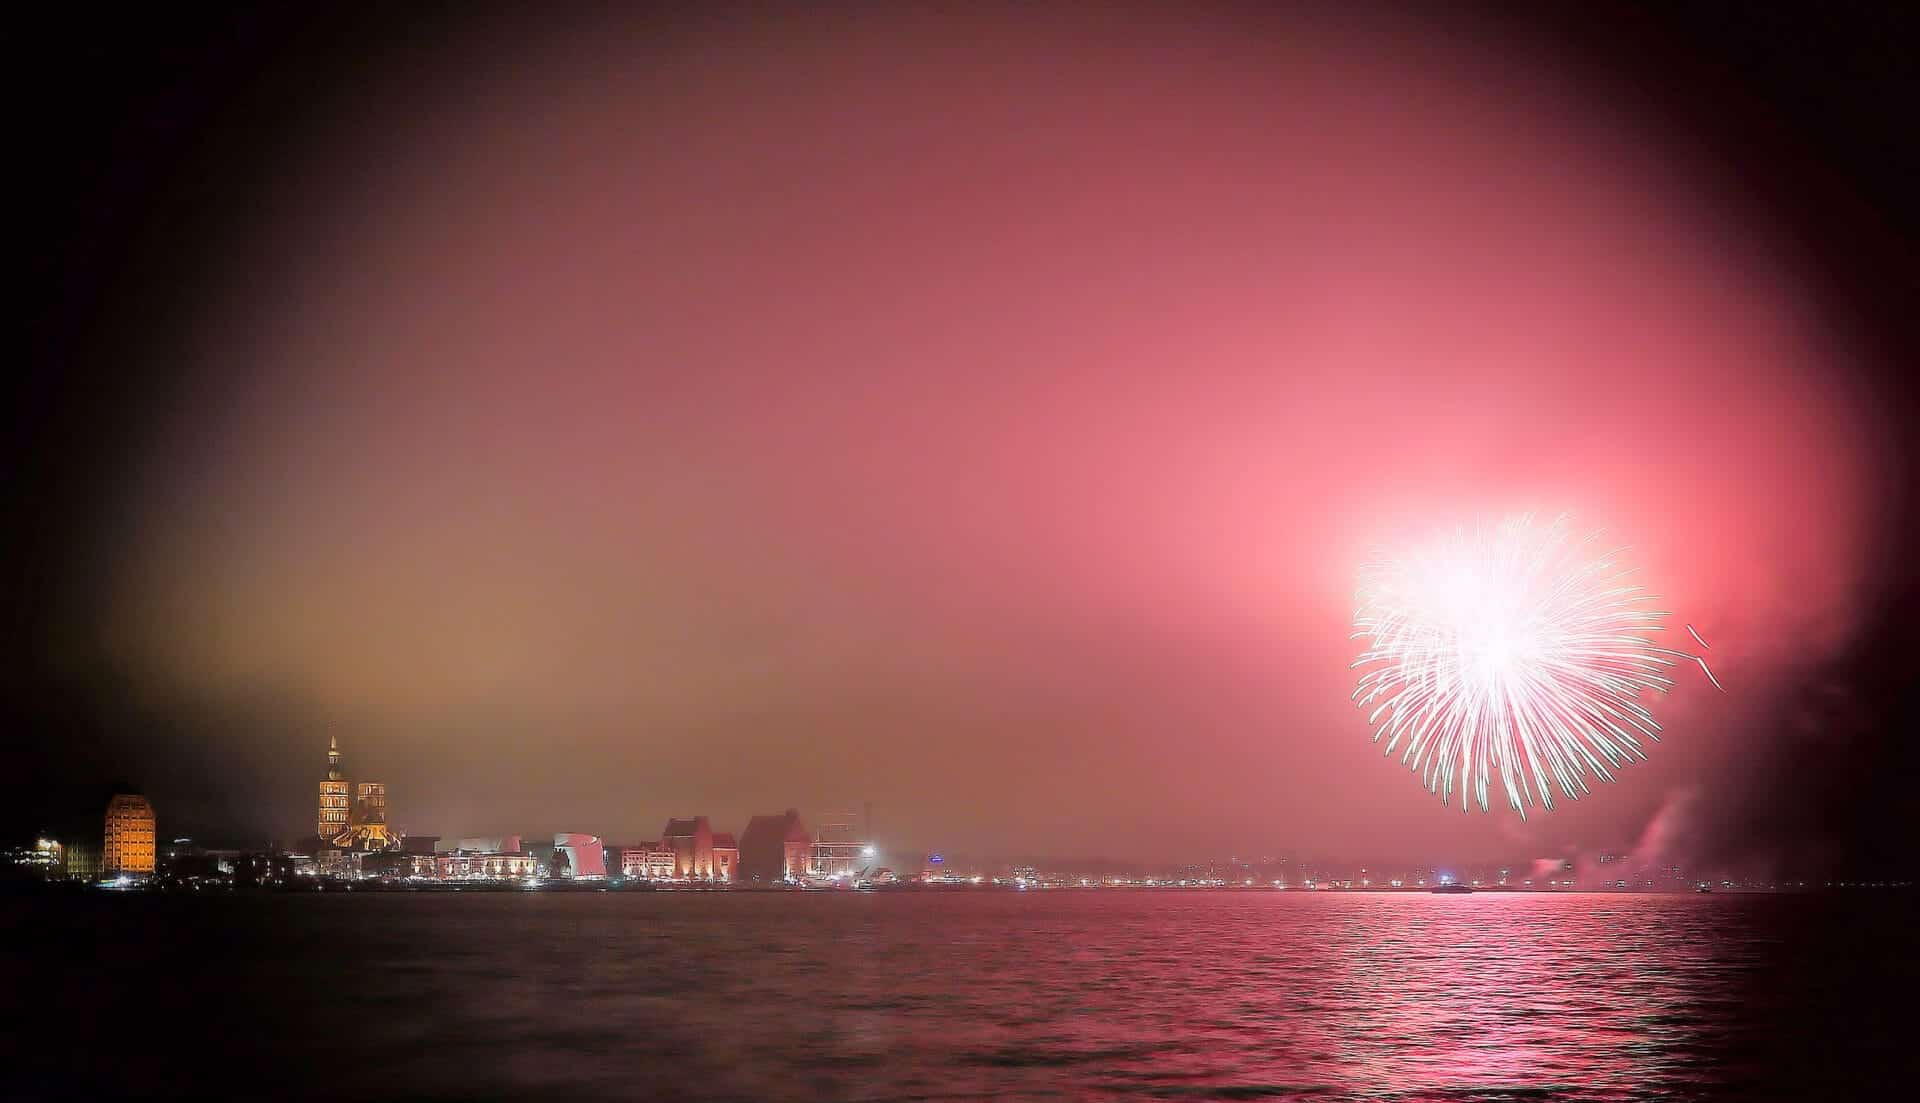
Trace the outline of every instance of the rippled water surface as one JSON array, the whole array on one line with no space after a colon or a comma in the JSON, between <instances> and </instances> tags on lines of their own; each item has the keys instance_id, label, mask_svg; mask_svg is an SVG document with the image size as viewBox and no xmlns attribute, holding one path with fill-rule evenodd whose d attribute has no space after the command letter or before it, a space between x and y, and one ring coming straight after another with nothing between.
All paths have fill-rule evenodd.
<instances>
[{"instance_id":1,"label":"rippled water surface","mask_svg":"<svg viewBox=\"0 0 1920 1103\"><path fill-rule=\"evenodd\" d=\"M1911 905L1840 898L1091 892L944 894L406 894L187 898L91 896L8 900L6 978L22 1020L3 1045L9 1098L244 1094L285 1098L606 1099L1295 1098L1317 1100L1884 1098L1913 1039L1903 1007L1913 981Z\"/></svg>"}]
</instances>

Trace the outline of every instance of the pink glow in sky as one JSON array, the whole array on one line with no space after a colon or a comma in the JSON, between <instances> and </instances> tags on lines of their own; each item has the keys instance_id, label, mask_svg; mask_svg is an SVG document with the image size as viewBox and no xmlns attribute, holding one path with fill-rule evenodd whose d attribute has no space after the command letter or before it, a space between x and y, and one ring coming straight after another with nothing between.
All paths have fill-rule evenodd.
<instances>
[{"instance_id":1,"label":"pink glow in sky","mask_svg":"<svg viewBox=\"0 0 1920 1103\"><path fill-rule=\"evenodd\" d=\"M114 645L153 680L207 695L276 692L305 703L304 720L240 736L249 754L318 758L325 730L390 786L396 822L412 831L588 830L618 842L679 813L739 824L749 812L874 802L883 835L910 845L1134 855L1277 850L1632 843L1670 791L1701 784L1767 738L1772 687L1848 638L1872 536L1876 423L1847 383L1850 349L1758 227L1724 212L1733 181L1533 54L1404 26L1240 26L961 10L951 14L475 38L382 74L295 158L189 352L196 369L127 504ZM1515 508L1570 512L1632 546L1649 584L1710 641L1725 698L1693 678L1656 711L1670 736L1615 784L1528 824L1444 809L1379 753L1348 697L1353 571L1367 544Z\"/></svg>"}]
</instances>

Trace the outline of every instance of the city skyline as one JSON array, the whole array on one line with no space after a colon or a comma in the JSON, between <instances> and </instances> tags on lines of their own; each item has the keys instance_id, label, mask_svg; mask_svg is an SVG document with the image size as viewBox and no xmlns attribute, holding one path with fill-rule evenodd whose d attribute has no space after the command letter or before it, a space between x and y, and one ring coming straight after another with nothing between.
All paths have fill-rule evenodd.
<instances>
[{"instance_id":1,"label":"city skyline","mask_svg":"<svg viewBox=\"0 0 1920 1103\"><path fill-rule=\"evenodd\" d=\"M919 852L881 847L866 824L855 826L849 813L825 813L810 832L798 810L752 817L742 833L720 830L705 816L670 818L652 841L610 841L588 832L555 832L550 845L525 835L471 836L364 832L365 814L357 810L351 828L334 828L329 784L342 776L337 740L329 745L327 778L320 787L321 835L264 848L224 847L157 831L156 810L144 796L119 789L106 804L103 835L72 818L62 830L37 832L33 841L0 847L0 880L93 883L115 888L317 887L321 883L418 888L450 883L653 885L674 883L740 887L881 888L914 887L1029 889L1199 889L1396 892L1453 886L1528 892L1794 892L1911 887L1906 867L1881 869L1857 881L1813 869L1746 871L1700 866L1645 839L1633 847L1533 858L1360 859L1282 851L1192 856L1178 863L1106 858Z\"/></svg>"},{"instance_id":2,"label":"city skyline","mask_svg":"<svg viewBox=\"0 0 1920 1103\"><path fill-rule=\"evenodd\" d=\"M1043 849L979 850L957 840L886 839L873 831L873 802L859 815L828 810L811 823L794 806L777 815L755 814L740 819L671 813L661 830L622 833L574 818L530 831L469 823L408 831L402 820L388 821L384 783L349 782L338 737L330 737L318 786L319 833L259 839L205 833L198 839L171 831L136 787L120 783L107 806L107 843L101 868L153 875L156 838L189 849L214 848L222 853L315 854L508 854L544 869L522 841L547 837L581 840L606 853L601 876L730 881L805 878L825 880L884 867L889 877L959 871L992 875L1042 868L1066 879L1158 878L1297 888L1365 886L1371 867L1376 888L1422 885L1451 871L1472 884L1671 892L1702 883L1777 889L1835 884L1837 866L1809 862L1754 865L1702 857L1681 836L1690 820L1685 809L1665 809L1638 839L1567 845L1550 852L1510 845L1506 850L1357 851L1247 840L1226 851L1173 854L1049 852ZM83 806L72 802L35 828L33 849L14 839L21 865L37 866L39 850L79 847L80 870L91 871L101 851ZM113 859L115 826L130 801L144 811L144 866L128 866ZM1905 882L1911 867L1893 864L1866 872L1862 879ZM349 813L349 791L380 793L377 811L355 797ZM726 823L744 823L739 831L723 830Z\"/></svg>"}]
</instances>

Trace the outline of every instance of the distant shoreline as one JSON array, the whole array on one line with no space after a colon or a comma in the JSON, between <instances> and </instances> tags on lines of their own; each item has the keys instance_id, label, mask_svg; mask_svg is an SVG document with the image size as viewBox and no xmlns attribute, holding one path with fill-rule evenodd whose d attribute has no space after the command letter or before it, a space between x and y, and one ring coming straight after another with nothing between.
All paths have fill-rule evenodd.
<instances>
[{"instance_id":1,"label":"distant shoreline","mask_svg":"<svg viewBox=\"0 0 1920 1103\"><path fill-rule=\"evenodd\" d=\"M1355 896L1434 896L1428 887L1307 889L1270 886L1088 885L1028 886L981 884L904 884L857 889L715 884L638 884L500 881L404 884L369 882L326 882L296 886L179 886L140 884L119 888L89 884L22 881L0 885L0 895L89 896L296 896L366 894L641 894L787 894L813 896L917 895L962 893L1012 895L1086 895L1117 892L1332 897ZM1890 882L1879 885L1790 888L1721 888L1710 893L1658 889L1572 888L1542 889L1484 886L1467 895L1536 896L1819 896L1905 892L1911 884Z\"/></svg>"}]
</instances>

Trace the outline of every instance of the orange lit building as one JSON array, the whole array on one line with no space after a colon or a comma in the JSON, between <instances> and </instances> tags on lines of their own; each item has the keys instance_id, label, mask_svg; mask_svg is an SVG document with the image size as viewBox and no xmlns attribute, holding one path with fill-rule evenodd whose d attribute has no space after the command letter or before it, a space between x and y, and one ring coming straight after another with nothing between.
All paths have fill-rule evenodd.
<instances>
[{"instance_id":1,"label":"orange lit building","mask_svg":"<svg viewBox=\"0 0 1920 1103\"><path fill-rule=\"evenodd\" d=\"M342 766L336 738L330 738L327 775L320 783L316 825L317 838L326 846L357 850L383 850L398 846L398 837L390 830L387 820L387 797L385 785L379 782L364 781L355 786L347 778Z\"/></svg>"},{"instance_id":2,"label":"orange lit building","mask_svg":"<svg viewBox=\"0 0 1920 1103\"><path fill-rule=\"evenodd\" d=\"M396 844L397 840L390 835L387 821L385 784L378 782L359 782L356 787L356 794L350 826L353 846L357 849L370 850L386 849Z\"/></svg>"},{"instance_id":3,"label":"orange lit building","mask_svg":"<svg viewBox=\"0 0 1920 1103\"><path fill-rule=\"evenodd\" d=\"M118 794L111 799L106 810L104 839L101 856L101 871L105 876L130 875L151 875L155 869L155 815L150 802L143 796L132 794Z\"/></svg>"},{"instance_id":4,"label":"orange lit building","mask_svg":"<svg viewBox=\"0 0 1920 1103\"><path fill-rule=\"evenodd\" d=\"M322 841L333 842L351 830L350 786L341 768L341 758L336 738L330 738L327 775L319 784L319 798L316 834Z\"/></svg>"}]
</instances>

